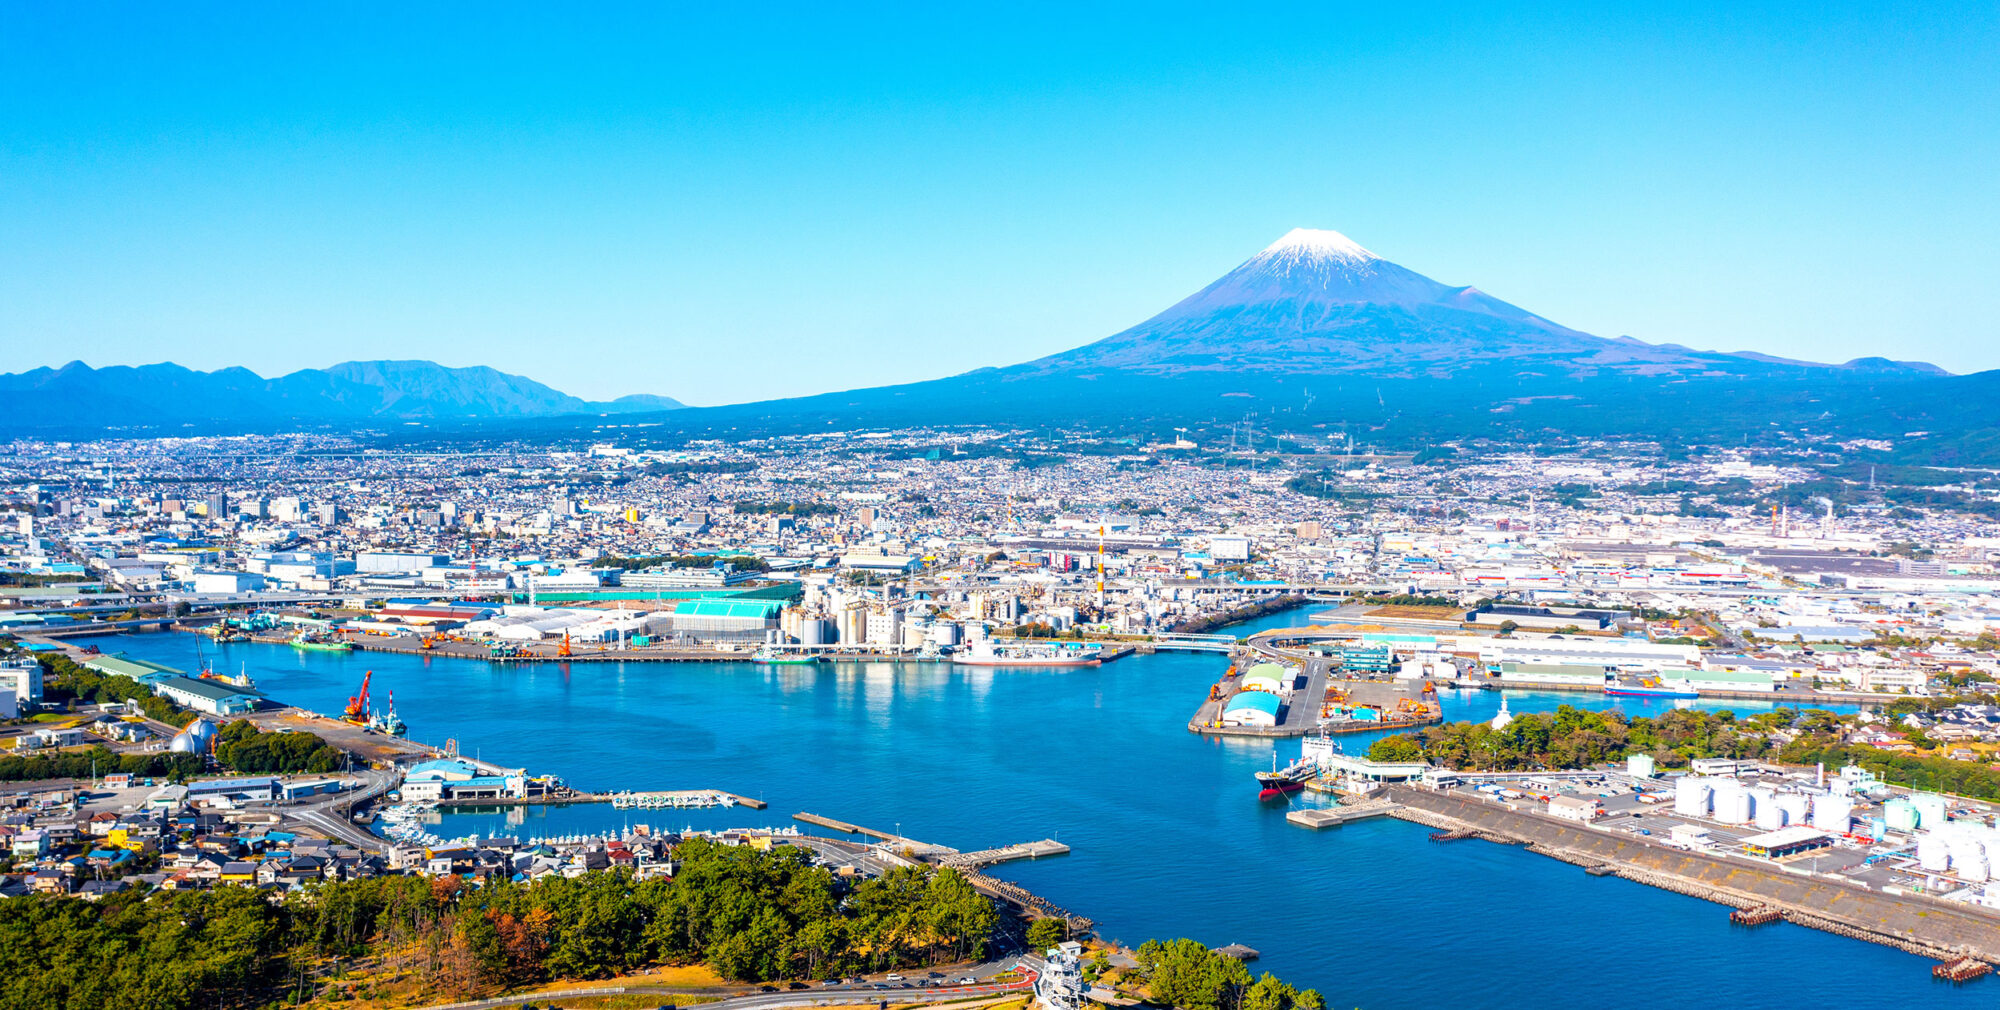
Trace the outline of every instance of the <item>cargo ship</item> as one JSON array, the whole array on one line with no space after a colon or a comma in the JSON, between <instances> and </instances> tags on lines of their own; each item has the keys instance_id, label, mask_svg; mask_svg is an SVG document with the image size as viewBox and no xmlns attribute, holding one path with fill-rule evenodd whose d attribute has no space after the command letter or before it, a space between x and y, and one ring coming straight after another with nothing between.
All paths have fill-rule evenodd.
<instances>
[{"instance_id":1,"label":"cargo ship","mask_svg":"<svg viewBox=\"0 0 2000 1010\"><path fill-rule=\"evenodd\" d=\"M308 651L351 652L354 647L352 643L336 640L324 635L302 632L290 639L291 646L297 649Z\"/></svg>"},{"instance_id":2,"label":"cargo ship","mask_svg":"<svg viewBox=\"0 0 2000 1010\"><path fill-rule=\"evenodd\" d=\"M1273 770L1254 773L1259 786L1259 800L1264 801L1282 799L1292 793L1303 790L1306 784L1319 774L1319 764L1305 755L1283 769L1276 768L1276 754L1273 758Z\"/></svg>"},{"instance_id":3,"label":"cargo ship","mask_svg":"<svg viewBox=\"0 0 2000 1010\"><path fill-rule=\"evenodd\" d=\"M814 654L787 652L766 648L761 648L750 657L756 663L770 665L804 665L817 664L821 658Z\"/></svg>"},{"instance_id":4,"label":"cargo ship","mask_svg":"<svg viewBox=\"0 0 2000 1010\"><path fill-rule=\"evenodd\" d=\"M1662 699L1695 699L1699 697L1698 693L1692 689L1671 687L1655 684L1628 685L1624 684L1612 684L1605 688L1604 693L1611 697L1628 697Z\"/></svg>"},{"instance_id":5,"label":"cargo ship","mask_svg":"<svg viewBox=\"0 0 2000 1010\"><path fill-rule=\"evenodd\" d=\"M974 645L967 651L953 656L952 662L959 665L996 666L1076 667L1101 665L1102 661L1097 652L1040 646L1026 646L1004 649L982 642Z\"/></svg>"}]
</instances>

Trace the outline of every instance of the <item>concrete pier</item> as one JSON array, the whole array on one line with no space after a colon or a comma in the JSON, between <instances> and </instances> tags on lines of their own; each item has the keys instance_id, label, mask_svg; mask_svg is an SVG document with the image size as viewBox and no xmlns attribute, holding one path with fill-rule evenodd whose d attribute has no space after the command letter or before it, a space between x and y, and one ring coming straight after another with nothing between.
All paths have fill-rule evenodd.
<instances>
[{"instance_id":1,"label":"concrete pier","mask_svg":"<svg viewBox=\"0 0 2000 1010\"><path fill-rule=\"evenodd\" d=\"M1359 804L1329 808L1315 808L1295 810L1287 813L1286 819L1288 823L1314 830L1340 826L1355 821L1391 814L1396 808L1396 804L1385 801L1370 801Z\"/></svg>"},{"instance_id":2,"label":"concrete pier","mask_svg":"<svg viewBox=\"0 0 2000 1010\"><path fill-rule=\"evenodd\" d=\"M950 854L939 859L940 865L968 868L982 867L1022 859L1031 859L1068 854L1070 846L1050 839L1044 840L969 852Z\"/></svg>"}]
</instances>

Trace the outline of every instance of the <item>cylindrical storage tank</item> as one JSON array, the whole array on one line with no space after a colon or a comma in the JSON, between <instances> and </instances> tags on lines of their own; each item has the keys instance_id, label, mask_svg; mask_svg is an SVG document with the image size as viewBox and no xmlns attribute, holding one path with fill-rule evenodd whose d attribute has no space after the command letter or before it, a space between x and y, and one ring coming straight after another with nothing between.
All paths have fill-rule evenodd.
<instances>
[{"instance_id":1,"label":"cylindrical storage tank","mask_svg":"<svg viewBox=\"0 0 2000 1010\"><path fill-rule=\"evenodd\" d=\"M1782 793L1777 796L1777 804L1785 814L1785 825L1800 825L1808 823L1808 796L1802 793Z\"/></svg>"},{"instance_id":2,"label":"cylindrical storage tank","mask_svg":"<svg viewBox=\"0 0 2000 1010\"><path fill-rule=\"evenodd\" d=\"M1917 812L1917 828L1929 830L1943 827L1947 822L1946 811L1949 803L1944 796L1933 793L1914 793L1908 799Z\"/></svg>"},{"instance_id":3,"label":"cylindrical storage tank","mask_svg":"<svg viewBox=\"0 0 2000 1010\"><path fill-rule=\"evenodd\" d=\"M1674 808L1677 815L1692 817L1707 817L1710 813L1711 786L1706 780L1692 776L1685 776L1676 781Z\"/></svg>"},{"instance_id":4,"label":"cylindrical storage tank","mask_svg":"<svg viewBox=\"0 0 2000 1010\"><path fill-rule=\"evenodd\" d=\"M960 643L960 627L957 623L939 622L930 626L929 633L931 643L941 647L954 647Z\"/></svg>"},{"instance_id":5,"label":"cylindrical storage tank","mask_svg":"<svg viewBox=\"0 0 2000 1010\"><path fill-rule=\"evenodd\" d=\"M1748 791L1736 779L1722 778L1717 781L1713 788L1712 801L1714 818L1725 823L1738 824L1749 823L1753 818L1753 801Z\"/></svg>"},{"instance_id":6,"label":"cylindrical storage tank","mask_svg":"<svg viewBox=\"0 0 2000 1010\"><path fill-rule=\"evenodd\" d=\"M1944 839L1934 832L1925 832L1917 837L1916 853L1920 867L1926 872L1941 873L1948 871L1950 860L1948 847Z\"/></svg>"},{"instance_id":7,"label":"cylindrical storage tank","mask_svg":"<svg viewBox=\"0 0 2000 1010\"><path fill-rule=\"evenodd\" d=\"M810 645L831 645L836 634L833 621L822 618L807 618L799 622L797 636L801 644Z\"/></svg>"},{"instance_id":8,"label":"cylindrical storage tank","mask_svg":"<svg viewBox=\"0 0 2000 1010\"><path fill-rule=\"evenodd\" d=\"M1981 843L1990 875L1994 870L2000 870L2000 832L1989 829L1983 838Z\"/></svg>"},{"instance_id":9,"label":"cylindrical storage tank","mask_svg":"<svg viewBox=\"0 0 2000 1010\"><path fill-rule=\"evenodd\" d=\"M1774 830L1785 826L1785 813L1778 804L1776 794L1771 790L1763 788L1754 788L1747 791L1752 800L1754 824L1761 829Z\"/></svg>"},{"instance_id":10,"label":"cylindrical storage tank","mask_svg":"<svg viewBox=\"0 0 2000 1010\"><path fill-rule=\"evenodd\" d=\"M1838 834L1849 833L1854 801L1848 795L1829 795L1816 798L1813 803L1811 813L1811 825L1822 830Z\"/></svg>"},{"instance_id":11,"label":"cylindrical storage tank","mask_svg":"<svg viewBox=\"0 0 2000 1010\"><path fill-rule=\"evenodd\" d=\"M1883 806L1883 818L1889 830L1901 832L1911 832L1916 830L1918 826L1919 816L1916 808L1909 799L1901 797L1889 799Z\"/></svg>"},{"instance_id":12,"label":"cylindrical storage tank","mask_svg":"<svg viewBox=\"0 0 2000 1010\"><path fill-rule=\"evenodd\" d=\"M1952 871L1962 880L1983 883L1989 878L1987 861L1984 850L1977 840L1967 837L1952 840L1947 843Z\"/></svg>"}]
</instances>

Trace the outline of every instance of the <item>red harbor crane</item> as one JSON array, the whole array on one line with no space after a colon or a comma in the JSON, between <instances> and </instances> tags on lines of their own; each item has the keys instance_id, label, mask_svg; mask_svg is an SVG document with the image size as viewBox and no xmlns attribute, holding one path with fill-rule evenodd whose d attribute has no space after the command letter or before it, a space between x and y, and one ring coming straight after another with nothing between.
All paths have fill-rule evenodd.
<instances>
[{"instance_id":1,"label":"red harbor crane","mask_svg":"<svg viewBox=\"0 0 2000 1010\"><path fill-rule=\"evenodd\" d=\"M358 695L350 698L345 710L344 719L352 723L366 724L369 713L369 688L372 677L372 670L366 672Z\"/></svg>"}]
</instances>

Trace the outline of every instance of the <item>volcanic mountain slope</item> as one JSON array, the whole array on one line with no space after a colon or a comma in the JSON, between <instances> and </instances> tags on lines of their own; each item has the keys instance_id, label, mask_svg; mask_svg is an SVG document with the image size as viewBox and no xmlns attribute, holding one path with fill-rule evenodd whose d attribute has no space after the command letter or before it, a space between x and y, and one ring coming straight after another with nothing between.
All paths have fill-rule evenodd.
<instances>
[{"instance_id":1,"label":"volcanic mountain slope","mask_svg":"<svg viewBox=\"0 0 2000 1010\"><path fill-rule=\"evenodd\" d=\"M1381 258L1336 231L1295 229L1210 285L1150 319L1106 339L1005 370L1023 375L1113 369L1155 376L1204 371L1237 373L1364 374L1381 378L1441 378L1503 362L1525 371L1579 376L1743 374L1790 368L1837 368L1756 355L1703 352L1623 338L1607 339L1570 329L1471 287L1452 287ZM1937 373L1934 366L1879 364Z\"/></svg>"}]
</instances>

